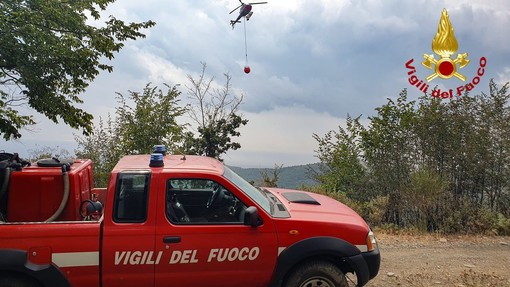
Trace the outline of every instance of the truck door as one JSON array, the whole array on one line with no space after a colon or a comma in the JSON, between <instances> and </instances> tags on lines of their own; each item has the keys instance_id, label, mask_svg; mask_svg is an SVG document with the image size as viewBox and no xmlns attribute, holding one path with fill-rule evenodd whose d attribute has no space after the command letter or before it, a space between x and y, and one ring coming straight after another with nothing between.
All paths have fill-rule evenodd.
<instances>
[{"instance_id":1,"label":"truck door","mask_svg":"<svg viewBox=\"0 0 510 287\"><path fill-rule=\"evenodd\" d=\"M156 234L156 252L163 254L160 264L156 265L155 287L161 287L176 284L180 286L267 286L272 275L277 257L277 240L273 224L268 215L259 209L259 216L263 224L255 228L243 224L243 214L247 207L255 205L233 185L221 177L198 178L183 175L162 180L158 189L165 192L158 192Z\"/></svg>"},{"instance_id":2,"label":"truck door","mask_svg":"<svg viewBox=\"0 0 510 287\"><path fill-rule=\"evenodd\" d=\"M118 173L115 187L108 188L115 191L114 196L107 197L114 203L106 203L113 207L105 210L105 216L103 232L102 267L102 286L121 286L125 287L154 286L154 266L159 263L161 255L154 251L155 217L155 212L149 212L149 206L155 208L156 196L149 193L151 182L151 173L147 171L129 171Z\"/></svg>"}]
</instances>

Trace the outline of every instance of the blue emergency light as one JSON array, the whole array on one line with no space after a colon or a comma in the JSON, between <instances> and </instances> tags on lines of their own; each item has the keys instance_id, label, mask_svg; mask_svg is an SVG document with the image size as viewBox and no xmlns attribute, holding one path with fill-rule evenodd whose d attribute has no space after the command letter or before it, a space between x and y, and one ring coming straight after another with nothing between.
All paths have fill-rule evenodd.
<instances>
[{"instance_id":1,"label":"blue emergency light","mask_svg":"<svg viewBox=\"0 0 510 287\"><path fill-rule=\"evenodd\" d=\"M153 153L159 153L163 155L163 156L166 155L166 146L164 145L154 145L153 148Z\"/></svg>"},{"instance_id":2,"label":"blue emergency light","mask_svg":"<svg viewBox=\"0 0 510 287\"><path fill-rule=\"evenodd\" d=\"M163 154L159 153L152 153L150 157L150 162L149 166L152 167L162 167L164 166L163 157L164 159Z\"/></svg>"}]
</instances>

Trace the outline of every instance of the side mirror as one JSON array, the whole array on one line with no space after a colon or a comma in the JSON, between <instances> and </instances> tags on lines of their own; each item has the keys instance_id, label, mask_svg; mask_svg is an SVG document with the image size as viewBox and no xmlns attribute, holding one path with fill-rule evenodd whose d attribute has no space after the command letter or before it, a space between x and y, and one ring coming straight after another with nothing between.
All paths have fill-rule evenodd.
<instances>
[{"instance_id":1,"label":"side mirror","mask_svg":"<svg viewBox=\"0 0 510 287\"><path fill-rule=\"evenodd\" d=\"M255 206L251 206L247 208L246 207L244 218L244 224L252 227L256 227L261 225L261 221L259 219L258 215L258 211L256 207Z\"/></svg>"}]
</instances>

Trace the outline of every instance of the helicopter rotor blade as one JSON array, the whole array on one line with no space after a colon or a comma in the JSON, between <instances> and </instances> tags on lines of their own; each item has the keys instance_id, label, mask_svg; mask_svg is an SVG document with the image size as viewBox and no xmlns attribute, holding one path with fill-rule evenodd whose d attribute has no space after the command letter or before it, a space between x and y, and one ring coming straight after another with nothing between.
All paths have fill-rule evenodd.
<instances>
[{"instance_id":1,"label":"helicopter rotor blade","mask_svg":"<svg viewBox=\"0 0 510 287\"><path fill-rule=\"evenodd\" d=\"M240 5L234 9L228 14L230 14L237 10L238 9L242 6L242 4Z\"/></svg>"},{"instance_id":2,"label":"helicopter rotor blade","mask_svg":"<svg viewBox=\"0 0 510 287\"><path fill-rule=\"evenodd\" d=\"M247 3L251 5L262 4L266 4L269 2L254 2L252 3Z\"/></svg>"}]
</instances>

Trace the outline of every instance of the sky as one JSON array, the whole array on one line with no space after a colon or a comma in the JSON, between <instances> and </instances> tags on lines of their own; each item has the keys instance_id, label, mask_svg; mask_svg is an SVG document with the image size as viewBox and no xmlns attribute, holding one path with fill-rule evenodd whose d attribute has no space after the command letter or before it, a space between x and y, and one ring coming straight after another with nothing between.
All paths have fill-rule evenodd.
<instances>
[{"instance_id":1,"label":"sky","mask_svg":"<svg viewBox=\"0 0 510 287\"><path fill-rule=\"evenodd\" d=\"M231 75L232 93L245 96L240 111L249 122L240 129L241 137L236 139L242 145L241 149L229 152L223 157L226 164L244 167L272 167L276 165L291 166L317 162L315 155L318 145L312 134L321 136L345 123L346 116L367 118L376 114L376 108L397 97L404 87L408 90L408 99L418 99L423 93L419 88L410 84L409 78L413 75L421 81L434 72L421 65L424 54L432 54L437 59L441 58L432 51L431 44L437 32L442 9L446 9L458 43L458 50L451 58L460 53L468 53L469 65L457 69L467 80L436 78L429 82L429 94L434 87L455 93L458 87L474 82L471 95L487 93L490 79L501 85L510 81L510 1L504 0L413 1L381 0L270 0L264 5L253 5L253 15L248 22L238 23L233 30L229 22L236 17L238 12L228 13L239 5L238 0L152 0L147 2L136 0L119 0L109 6L104 15L112 15L127 22L154 20L157 26L144 30L146 38L126 42L124 47L112 61L104 61L114 66L113 73L101 73L81 97L85 101L80 107L93 114L96 120L114 113L117 103L115 98L116 92L126 95L131 91L142 91L148 82L160 87L164 84L177 85L182 94L181 100L186 103L188 79L187 74L197 78L206 62L206 77L214 77L218 85L224 84L224 73ZM20 141L0 142L0 149L25 155L46 146L62 148L72 151L78 147L74 139L80 132L35 115L38 124L24 132ZM244 65L249 65L252 70L248 75L243 72ZM415 72L408 76L412 69L405 66L409 61Z\"/></svg>"}]
</instances>

